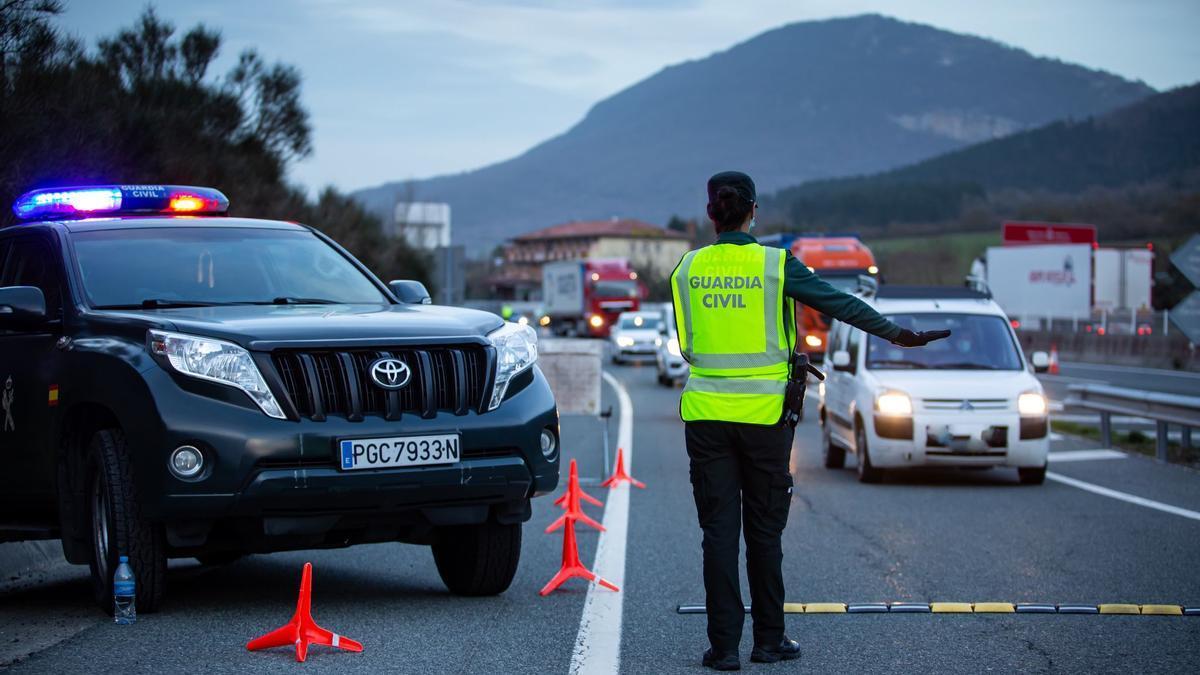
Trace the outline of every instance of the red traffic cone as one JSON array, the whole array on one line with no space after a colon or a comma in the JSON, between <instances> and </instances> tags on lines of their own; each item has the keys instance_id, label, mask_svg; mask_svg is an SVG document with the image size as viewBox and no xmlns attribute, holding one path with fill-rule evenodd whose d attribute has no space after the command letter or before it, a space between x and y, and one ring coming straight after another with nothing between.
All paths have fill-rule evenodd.
<instances>
[{"instance_id":1,"label":"red traffic cone","mask_svg":"<svg viewBox=\"0 0 1200 675\"><path fill-rule=\"evenodd\" d=\"M623 448L618 448L616 463L612 476L600 484L601 486L611 488L615 487L622 482L628 482L637 487L644 489L645 484L635 479L627 473L624 467L623 454Z\"/></svg>"},{"instance_id":2,"label":"red traffic cone","mask_svg":"<svg viewBox=\"0 0 1200 675\"><path fill-rule=\"evenodd\" d=\"M317 625L311 615L311 589L312 567L311 562L306 562L303 568L302 577L296 611L291 620L283 626L247 643L247 649L253 651L285 646L295 646L297 662L305 662L309 644L324 645L355 652L363 652L363 646L359 642L324 629Z\"/></svg>"},{"instance_id":3,"label":"red traffic cone","mask_svg":"<svg viewBox=\"0 0 1200 675\"><path fill-rule=\"evenodd\" d=\"M599 577L585 567L580 560L576 540L574 520L568 518L565 522L565 528L563 544L563 560L561 569L539 593L543 597L556 589L569 579L577 577L586 579L588 581L595 581L601 585L614 591L619 591L618 587L604 579Z\"/></svg>"},{"instance_id":4,"label":"red traffic cone","mask_svg":"<svg viewBox=\"0 0 1200 675\"><path fill-rule=\"evenodd\" d=\"M571 459L569 466L569 474L568 487L566 492L555 500L553 503L567 509L568 497L573 488L580 498L596 506L600 507L604 506L602 502L584 492L580 486L578 480L578 473L576 459Z\"/></svg>"},{"instance_id":5,"label":"red traffic cone","mask_svg":"<svg viewBox=\"0 0 1200 675\"><path fill-rule=\"evenodd\" d=\"M1047 370L1048 374L1056 375L1060 374L1059 357L1056 343L1052 343L1049 358L1049 365Z\"/></svg>"},{"instance_id":6,"label":"red traffic cone","mask_svg":"<svg viewBox=\"0 0 1200 675\"><path fill-rule=\"evenodd\" d=\"M554 532L568 520L581 521L599 531L605 531L604 526L594 520L582 511L580 501L582 491L578 483L577 473L574 471L575 467L574 460L572 460L572 472L569 479L567 491L564 495L566 499L566 511L545 530L546 533Z\"/></svg>"}]
</instances>

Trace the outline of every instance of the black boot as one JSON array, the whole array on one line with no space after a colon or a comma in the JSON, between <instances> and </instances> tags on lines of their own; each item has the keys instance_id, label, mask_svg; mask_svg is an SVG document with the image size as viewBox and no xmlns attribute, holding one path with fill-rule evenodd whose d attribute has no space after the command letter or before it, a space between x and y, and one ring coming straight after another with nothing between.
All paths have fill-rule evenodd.
<instances>
[{"instance_id":1,"label":"black boot","mask_svg":"<svg viewBox=\"0 0 1200 675\"><path fill-rule=\"evenodd\" d=\"M740 670L740 659L737 652L719 652L709 647L704 653L702 660L702 665L709 668L720 671L735 671Z\"/></svg>"},{"instance_id":2,"label":"black boot","mask_svg":"<svg viewBox=\"0 0 1200 675\"><path fill-rule=\"evenodd\" d=\"M759 663L774 663L780 661L784 661L798 659L801 655L801 651L798 643L784 636L781 642L777 645L770 647L755 646L751 654L751 661Z\"/></svg>"}]
</instances>

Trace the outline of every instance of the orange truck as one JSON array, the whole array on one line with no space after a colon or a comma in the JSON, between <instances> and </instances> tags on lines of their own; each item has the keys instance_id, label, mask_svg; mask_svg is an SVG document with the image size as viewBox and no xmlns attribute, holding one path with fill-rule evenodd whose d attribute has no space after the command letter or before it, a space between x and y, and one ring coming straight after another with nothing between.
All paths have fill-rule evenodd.
<instances>
[{"instance_id":1,"label":"orange truck","mask_svg":"<svg viewBox=\"0 0 1200 675\"><path fill-rule=\"evenodd\" d=\"M835 288L848 292L855 292L859 286L858 276L863 275L877 276L879 272L876 261L871 251L856 235L806 235L796 236L783 234L762 238L761 243L789 249L793 255ZM798 305L796 321L798 332L798 343L813 362L820 362L823 358L831 318L810 307Z\"/></svg>"}]
</instances>

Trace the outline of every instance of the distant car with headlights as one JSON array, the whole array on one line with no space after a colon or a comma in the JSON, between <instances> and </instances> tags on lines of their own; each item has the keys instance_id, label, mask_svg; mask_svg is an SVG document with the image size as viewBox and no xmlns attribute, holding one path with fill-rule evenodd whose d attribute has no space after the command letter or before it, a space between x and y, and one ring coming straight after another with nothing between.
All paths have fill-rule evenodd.
<instances>
[{"instance_id":1,"label":"distant car with headlights","mask_svg":"<svg viewBox=\"0 0 1200 675\"><path fill-rule=\"evenodd\" d=\"M1049 445L1048 407L1043 390L1033 373L1049 364L1046 353L1036 352L1028 364L1007 316L987 293L975 289L883 286L863 296L876 310L903 327L916 331L950 329L951 337L920 348L904 349L838 321L831 326L826 362L827 378L820 388L820 413L825 467L842 468L847 451L857 455L858 476L864 482L878 482L887 470L920 466L1016 468L1021 483L1041 484L1045 477Z\"/></svg>"},{"instance_id":2,"label":"distant car with headlights","mask_svg":"<svg viewBox=\"0 0 1200 675\"><path fill-rule=\"evenodd\" d=\"M658 383L664 386L674 386L678 382L686 377L689 371L689 366L687 362L682 356L679 344L677 328L672 304L667 304L663 311L664 322L657 344L656 358L657 378Z\"/></svg>"},{"instance_id":3,"label":"distant car with headlights","mask_svg":"<svg viewBox=\"0 0 1200 675\"><path fill-rule=\"evenodd\" d=\"M168 558L195 557L204 562L228 561L243 554L394 541L430 545L437 570L452 593L490 595L507 589L519 564L522 523L531 517L530 499L555 489L559 472L559 430L555 400L537 365L535 330L481 311L434 306L421 283L410 281L382 282L336 243L308 225L225 216L229 201L215 189L172 186L93 186L34 191L21 197L13 208L21 222L0 229L0 529L0 540L60 538L68 562L91 565L95 599L109 612L116 557L128 555L136 576L139 611L153 611L162 600Z\"/></svg>"},{"instance_id":4,"label":"distant car with headlights","mask_svg":"<svg viewBox=\"0 0 1200 675\"><path fill-rule=\"evenodd\" d=\"M611 349L611 356L613 364L621 364L629 357L640 357L653 356L657 350L657 344L661 338L660 333L663 326L663 318L661 313L654 311L622 312L613 323L609 338Z\"/></svg>"}]
</instances>

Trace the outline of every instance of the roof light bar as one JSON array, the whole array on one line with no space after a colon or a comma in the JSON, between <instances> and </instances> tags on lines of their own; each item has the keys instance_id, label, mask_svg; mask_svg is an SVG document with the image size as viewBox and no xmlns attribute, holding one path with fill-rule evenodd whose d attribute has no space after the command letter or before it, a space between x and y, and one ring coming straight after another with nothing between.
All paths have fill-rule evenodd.
<instances>
[{"instance_id":1,"label":"roof light bar","mask_svg":"<svg viewBox=\"0 0 1200 675\"><path fill-rule=\"evenodd\" d=\"M164 214L223 214L228 211L229 201L220 191L210 188L183 186L145 185L103 185L44 189L31 191L21 196L12 207L17 217L24 220L41 219L64 219L108 215L159 213Z\"/></svg>"}]
</instances>

